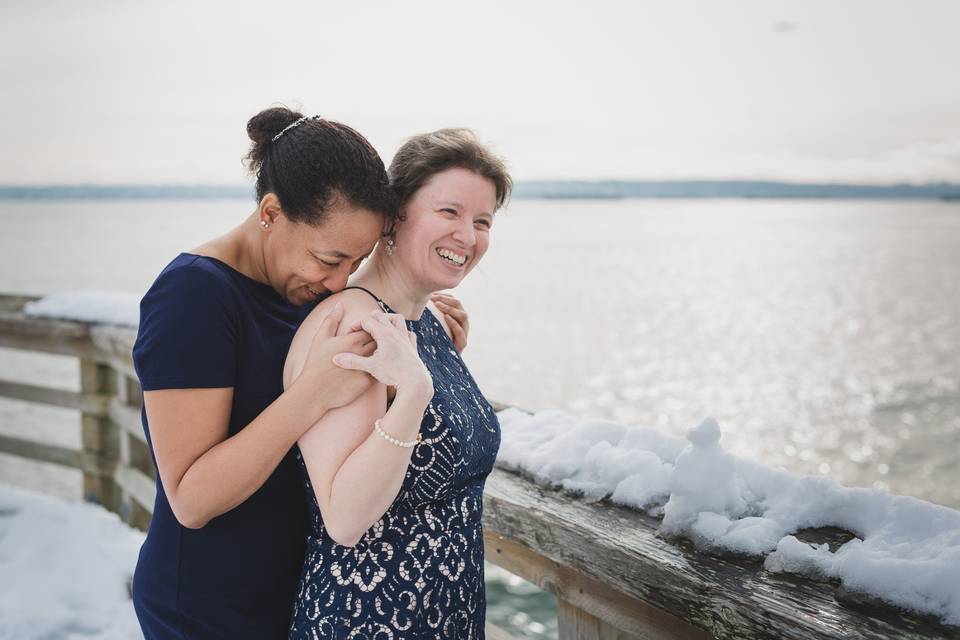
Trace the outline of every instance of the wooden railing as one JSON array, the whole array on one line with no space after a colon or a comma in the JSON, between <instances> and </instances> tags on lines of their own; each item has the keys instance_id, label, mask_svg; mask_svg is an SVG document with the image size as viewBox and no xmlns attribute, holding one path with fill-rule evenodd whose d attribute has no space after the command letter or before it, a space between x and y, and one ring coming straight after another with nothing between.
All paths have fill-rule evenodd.
<instances>
[{"instance_id":1,"label":"wooden railing","mask_svg":"<svg viewBox=\"0 0 960 640\"><path fill-rule=\"evenodd\" d=\"M758 559L705 554L682 542L666 540L657 535L658 520L636 511L603 502L588 502L568 493L540 486L517 474L498 468L488 477L484 499L485 558L557 596L559 639L648 640L676 640L774 638L796 639L960 638L960 630L901 612L843 590L835 583L766 572ZM155 474L140 423L141 394L130 356L135 333L128 329L26 316L21 309L31 297L0 295L0 347L73 356L79 360L80 392L73 392L10 381L0 381L0 396L74 409L81 413L82 449L76 450L0 434L0 452L82 470L85 499L102 504L136 527L147 528L155 496ZM843 531L821 529L797 534L803 540L836 544L851 537ZM486 635L493 640L510 638L505 631L490 627Z\"/></svg>"}]
</instances>

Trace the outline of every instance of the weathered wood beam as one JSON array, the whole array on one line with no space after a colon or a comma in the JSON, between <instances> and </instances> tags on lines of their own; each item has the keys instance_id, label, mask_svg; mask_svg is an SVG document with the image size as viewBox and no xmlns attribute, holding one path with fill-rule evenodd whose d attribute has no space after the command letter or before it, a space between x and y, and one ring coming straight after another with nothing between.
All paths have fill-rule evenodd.
<instances>
[{"instance_id":1,"label":"weathered wood beam","mask_svg":"<svg viewBox=\"0 0 960 640\"><path fill-rule=\"evenodd\" d=\"M137 379L132 358L132 350L136 337L136 330L130 328L98 325L90 326L90 337L92 342L106 362L116 370L126 374L129 378Z\"/></svg>"},{"instance_id":2,"label":"weathered wood beam","mask_svg":"<svg viewBox=\"0 0 960 640\"><path fill-rule=\"evenodd\" d=\"M866 611L838 604L835 584L792 575L767 573L756 558L717 556L696 550L690 543L665 540L657 535L658 520L631 509L605 503L589 502L567 492L538 486L519 475L496 468L487 480L484 498L484 525L488 533L503 536L566 569L592 579L637 602L659 609L709 632L721 640L772 638L792 640L836 639L878 640L892 638L960 638L960 631L890 608Z\"/></svg>"},{"instance_id":3,"label":"weathered wood beam","mask_svg":"<svg viewBox=\"0 0 960 640\"><path fill-rule=\"evenodd\" d=\"M634 635L612 626L569 603L561 600L558 604L558 632L559 640L637 640L641 638L645 640L666 640L673 637L686 639L686 636L657 635L654 631L653 635ZM711 638L709 634L698 636L700 637Z\"/></svg>"},{"instance_id":4,"label":"weathered wood beam","mask_svg":"<svg viewBox=\"0 0 960 640\"><path fill-rule=\"evenodd\" d=\"M141 419L140 409L121 403L119 400L115 399L109 403L108 412L109 418L123 431L136 439L145 445L146 443L146 437L143 430Z\"/></svg>"},{"instance_id":5,"label":"weathered wood beam","mask_svg":"<svg viewBox=\"0 0 960 640\"><path fill-rule=\"evenodd\" d=\"M84 468L83 495L85 500L103 505L109 510L118 513L122 513L123 499L122 489L114 482L113 474L119 459L119 430L106 415L85 413L81 414L81 442L83 453L87 459L99 459L103 461L102 467L92 470ZM93 361L80 360L80 383L82 392L90 394L101 394L113 397L116 392L116 374L110 367Z\"/></svg>"},{"instance_id":6,"label":"weathered wood beam","mask_svg":"<svg viewBox=\"0 0 960 640\"><path fill-rule=\"evenodd\" d=\"M110 400L110 395L91 393L86 394L71 391L9 381L0 380L0 397L9 398L28 402L44 404L81 411L89 414L105 416Z\"/></svg>"},{"instance_id":7,"label":"weathered wood beam","mask_svg":"<svg viewBox=\"0 0 960 640\"><path fill-rule=\"evenodd\" d=\"M643 640L709 640L710 634L650 605L627 596L596 580L555 562L508 538L503 537L488 529L484 529L485 559L555 595L559 602L583 612L577 616L578 627L585 626L588 619L599 621L591 624L599 629L606 627L598 622L605 621L612 627L606 633L622 632L624 638ZM565 632L561 623L561 639Z\"/></svg>"},{"instance_id":8,"label":"weathered wood beam","mask_svg":"<svg viewBox=\"0 0 960 640\"><path fill-rule=\"evenodd\" d=\"M29 440L3 434L0 434L0 452L15 456L77 469L82 469L84 465L82 452L78 450Z\"/></svg>"},{"instance_id":9,"label":"weathered wood beam","mask_svg":"<svg viewBox=\"0 0 960 640\"><path fill-rule=\"evenodd\" d=\"M155 481L139 470L128 466L119 465L116 469L113 477L117 484L123 488L143 509L152 513L154 506L156 495Z\"/></svg>"},{"instance_id":10,"label":"weathered wood beam","mask_svg":"<svg viewBox=\"0 0 960 640\"><path fill-rule=\"evenodd\" d=\"M88 359L94 359L98 354L98 350L93 344L90 338L88 326L81 323L31 317L16 311L0 311L0 347L56 354Z\"/></svg>"}]
</instances>

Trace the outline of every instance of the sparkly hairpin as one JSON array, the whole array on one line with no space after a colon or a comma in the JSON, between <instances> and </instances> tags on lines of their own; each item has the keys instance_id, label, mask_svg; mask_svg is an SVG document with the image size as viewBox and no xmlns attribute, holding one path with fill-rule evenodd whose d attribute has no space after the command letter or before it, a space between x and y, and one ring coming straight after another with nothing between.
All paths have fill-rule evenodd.
<instances>
[{"instance_id":1,"label":"sparkly hairpin","mask_svg":"<svg viewBox=\"0 0 960 640\"><path fill-rule=\"evenodd\" d=\"M315 115L311 116L304 116L295 121L287 126L274 136L272 138L272 142L276 142L283 134L292 129L297 127L307 120L321 119L321 115Z\"/></svg>"}]
</instances>

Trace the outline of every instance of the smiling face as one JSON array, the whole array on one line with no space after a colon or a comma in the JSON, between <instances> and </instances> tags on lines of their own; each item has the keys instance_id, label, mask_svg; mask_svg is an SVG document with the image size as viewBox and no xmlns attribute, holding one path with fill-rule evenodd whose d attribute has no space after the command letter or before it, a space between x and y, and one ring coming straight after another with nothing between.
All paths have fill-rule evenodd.
<instances>
[{"instance_id":1,"label":"smiling face","mask_svg":"<svg viewBox=\"0 0 960 640\"><path fill-rule=\"evenodd\" d=\"M383 229L384 219L380 214L344 203L335 203L330 206L320 226L291 221L281 212L273 218L264 246L264 253L271 286L293 304L303 305L316 300L324 294L340 291L345 287L349 276L371 252Z\"/></svg>"},{"instance_id":2,"label":"smiling face","mask_svg":"<svg viewBox=\"0 0 960 640\"><path fill-rule=\"evenodd\" d=\"M454 288L478 263L488 248L496 201L496 189L493 181L467 169L454 167L433 175L413 195L403 207L404 221L396 226L396 260L416 282L429 292Z\"/></svg>"}]
</instances>

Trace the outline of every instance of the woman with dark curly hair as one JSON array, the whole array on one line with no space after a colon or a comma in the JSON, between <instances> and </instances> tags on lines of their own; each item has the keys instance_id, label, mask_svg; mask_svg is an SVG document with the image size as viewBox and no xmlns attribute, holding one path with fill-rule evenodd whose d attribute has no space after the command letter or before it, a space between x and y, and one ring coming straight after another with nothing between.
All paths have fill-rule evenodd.
<instances>
[{"instance_id":1,"label":"woman with dark curly hair","mask_svg":"<svg viewBox=\"0 0 960 640\"><path fill-rule=\"evenodd\" d=\"M365 138L344 124L304 116L285 108L270 108L254 116L246 127L252 143L248 159L256 178L257 207L238 227L174 259L161 273L142 300L140 325L133 356L144 394L143 424L158 472L157 494L152 523L141 551L133 583L133 601L146 639L265 639L286 637L309 525L300 471L290 448L323 416L369 392L373 381L366 373L339 368L331 361L336 354L371 355L375 346L366 332L341 330L342 309L332 308L303 349L302 369L295 384L282 388L283 360L298 326L317 300L344 287L349 276L373 249L387 221L394 219L398 205L381 158Z\"/></svg>"}]
</instances>

